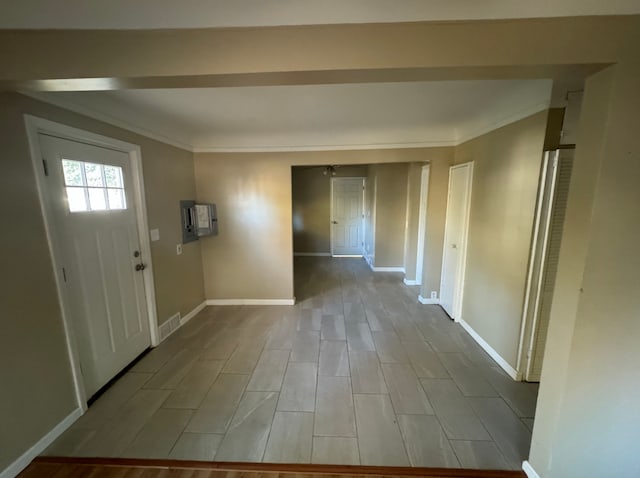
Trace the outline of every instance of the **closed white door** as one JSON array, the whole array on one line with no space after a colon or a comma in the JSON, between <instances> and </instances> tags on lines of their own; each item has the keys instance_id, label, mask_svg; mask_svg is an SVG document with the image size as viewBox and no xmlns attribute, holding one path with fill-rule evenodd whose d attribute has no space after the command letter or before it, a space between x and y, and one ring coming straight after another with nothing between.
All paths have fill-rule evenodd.
<instances>
[{"instance_id":1,"label":"closed white door","mask_svg":"<svg viewBox=\"0 0 640 478\"><path fill-rule=\"evenodd\" d=\"M446 215L443 261L440 291L440 304L450 317L454 319L459 319L461 310L464 275L464 266L466 259L467 232L471 193L473 163L466 163L450 168L448 196Z\"/></svg>"},{"instance_id":2,"label":"closed white door","mask_svg":"<svg viewBox=\"0 0 640 478\"><path fill-rule=\"evenodd\" d=\"M363 202L364 178L332 178L332 215L331 222L332 244L332 255L342 255L361 256L363 252Z\"/></svg>"},{"instance_id":3,"label":"closed white door","mask_svg":"<svg viewBox=\"0 0 640 478\"><path fill-rule=\"evenodd\" d=\"M46 187L54 222L53 226L64 287L65 308L70 317L77 346L86 396L90 397L133 360L150 345L150 336L138 232L130 160L126 153L40 134L39 139L41 150L47 165Z\"/></svg>"}]
</instances>

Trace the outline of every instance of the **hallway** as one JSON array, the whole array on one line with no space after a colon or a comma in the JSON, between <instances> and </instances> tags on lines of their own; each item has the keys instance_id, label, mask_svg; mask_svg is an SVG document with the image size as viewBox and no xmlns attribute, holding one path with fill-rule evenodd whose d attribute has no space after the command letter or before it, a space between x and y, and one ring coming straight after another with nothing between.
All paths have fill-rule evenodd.
<instances>
[{"instance_id":1,"label":"hallway","mask_svg":"<svg viewBox=\"0 0 640 478\"><path fill-rule=\"evenodd\" d=\"M518 469L528 456L538 385L513 382L461 327L451 321L438 306L418 304L416 290L403 284L400 273L373 273L363 260L316 257L295 257L295 306L240 306L208 307L125 373L66 433L46 450L46 455L190 459L194 460L350 464L400 466Z\"/></svg>"}]
</instances>

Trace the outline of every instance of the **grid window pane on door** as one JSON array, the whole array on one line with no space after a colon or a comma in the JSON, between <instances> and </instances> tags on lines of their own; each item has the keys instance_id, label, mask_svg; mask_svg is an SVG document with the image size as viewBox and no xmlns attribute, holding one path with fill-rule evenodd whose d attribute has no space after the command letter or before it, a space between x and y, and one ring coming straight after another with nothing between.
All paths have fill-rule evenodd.
<instances>
[{"instance_id":1,"label":"grid window pane on door","mask_svg":"<svg viewBox=\"0 0 640 478\"><path fill-rule=\"evenodd\" d=\"M69 213L82 212L118 210L127 209L122 168L117 166L66 159L62 159L62 165Z\"/></svg>"}]
</instances>

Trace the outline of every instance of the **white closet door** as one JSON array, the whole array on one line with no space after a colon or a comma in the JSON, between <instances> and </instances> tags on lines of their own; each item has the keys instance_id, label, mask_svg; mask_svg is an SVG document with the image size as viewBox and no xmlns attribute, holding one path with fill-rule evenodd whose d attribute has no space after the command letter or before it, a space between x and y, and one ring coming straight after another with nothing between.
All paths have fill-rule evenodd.
<instances>
[{"instance_id":1,"label":"white closet door","mask_svg":"<svg viewBox=\"0 0 640 478\"><path fill-rule=\"evenodd\" d=\"M440 293L440 304L450 317L459 320L461 311L464 276L464 268L466 257L467 238L470 206L473 166L473 162L450 167L448 198L446 215L444 249Z\"/></svg>"}]
</instances>

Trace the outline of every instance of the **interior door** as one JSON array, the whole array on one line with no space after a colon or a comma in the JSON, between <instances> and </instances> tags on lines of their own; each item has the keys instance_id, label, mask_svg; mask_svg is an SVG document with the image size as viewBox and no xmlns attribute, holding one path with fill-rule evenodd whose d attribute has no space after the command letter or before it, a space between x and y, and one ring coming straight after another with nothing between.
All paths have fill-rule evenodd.
<instances>
[{"instance_id":1,"label":"interior door","mask_svg":"<svg viewBox=\"0 0 640 478\"><path fill-rule=\"evenodd\" d=\"M149 346L150 336L141 260L130 158L126 153L40 134L39 139L41 150L47 165L47 190L53 215L56 253L62 268L65 308L70 317L77 346L86 395L90 397Z\"/></svg>"},{"instance_id":2,"label":"interior door","mask_svg":"<svg viewBox=\"0 0 640 478\"><path fill-rule=\"evenodd\" d=\"M363 252L363 200L364 178L332 178L332 214L331 223L332 239L332 256L342 255L361 256Z\"/></svg>"},{"instance_id":3,"label":"interior door","mask_svg":"<svg viewBox=\"0 0 640 478\"><path fill-rule=\"evenodd\" d=\"M472 170L472 162L450 167L448 197L446 215L442 273L440 291L440 304L450 317L454 319L460 319L464 273L464 266L466 258L466 245L471 192Z\"/></svg>"}]
</instances>

